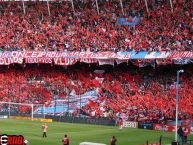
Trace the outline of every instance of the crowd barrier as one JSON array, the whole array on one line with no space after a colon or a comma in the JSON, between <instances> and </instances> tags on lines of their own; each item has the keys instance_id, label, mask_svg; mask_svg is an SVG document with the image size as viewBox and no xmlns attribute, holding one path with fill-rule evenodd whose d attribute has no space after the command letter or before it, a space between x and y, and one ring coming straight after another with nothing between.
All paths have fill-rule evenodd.
<instances>
[{"instance_id":1,"label":"crowd barrier","mask_svg":"<svg viewBox=\"0 0 193 145\"><path fill-rule=\"evenodd\" d=\"M66 116L58 116L46 115L46 118L50 118L54 121L61 122L76 123L92 124L97 125L102 125L111 126L115 126L115 120L109 120L104 118L100 119L92 118L76 117Z\"/></svg>"},{"instance_id":2,"label":"crowd barrier","mask_svg":"<svg viewBox=\"0 0 193 145\"><path fill-rule=\"evenodd\" d=\"M138 128L144 129L148 129L153 130L153 123L149 123L139 122L138 124Z\"/></svg>"},{"instance_id":3,"label":"crowd barrier","mask_svg":"<svg viewBox=\"0 0 193 145\"><path fill-rule=\"evenodd\" d=\"M8 118L12 119L21 120L32 120L32 118L31 117L27 117L15 116L11 116ZM37 118L33 118L33 121L48 122L52 122L52 119L47 119Z\"/></svg>"},{"instance_id":4,"label":"crowd barrier","mask_svg":"<svg viewBox=\"0 0 193 145\"><path fill-rule=\"evenodd\" d=\"M170 132L175 132L175 125L169 125L157 124L153 124L153 130L163 131ZM188 126L187 127L189 131L190 132L191 132L191 128L192 127ZM178 127L179 129L179 126Z\"/></svg>"},{"instance_id":5,"label":"crowd barrier","mask_svg":"<svg viewBox=\"0 0 193 145\"><path fill-rule=\"evenodd\" d=\"M145 129L154 130L168 132L175 132L175 124L171 125L172 124L167 125L159 124L150 123L138 122L127 121L123 122L123 127L128 128L136 128ZM193 126L187 126L188 129L190 134L193 134ZM162 137L162 139L160 137L160 143L153 143L152 145L157 144L155 145L160 144L161 144L161 140L163 139L164 139L168 140L170 138L166 139L168 137ZM189 140L190 144L193 144L193 141L191 140ZM174 139L170 139L169 143L170 142ZM148 145L150 145L152 144L148 143ZM191 125L190 123L189 125Z\"/></svg>"},{"instance_id":6,"label":"crowd barrier","mask_svg":"<svg viewBox=\"0 0 193 145\"><path fill-rule=\"evenodd\" d=\"M0 115L0 119L7 119L9 117L6 115Z\"/></svg>"},{"instance_id":7,"label":"crowd barrier","mask_svg":"<svg viewBox=\"0 0 193 145\"><path fill-rule=\"evenodd\" d=\"M93 118L73 117L69 116L60 116L46 115L46 119L35 117L37 118L33 118L34 121L47 122L54 122L52 121L60 122L77 123L93 124L98 125L114 126L116 125L116 121L114 120L110 120L103 118L99 119ZM175 132L175 125L166 125L160 124L148 123L140 122L128 121L124 121L123 123L123 127L126 128L136 128L145 129L161 131L170 132ZM31 117L21 116L11 116L8 118L12 119L25 120L32 120ZM190 132L190 134L193 134L193 126L189 126L188 128ZM5 119L9 117L6 115L0 115L0 119Z\"/></svg>"}]
</instances>

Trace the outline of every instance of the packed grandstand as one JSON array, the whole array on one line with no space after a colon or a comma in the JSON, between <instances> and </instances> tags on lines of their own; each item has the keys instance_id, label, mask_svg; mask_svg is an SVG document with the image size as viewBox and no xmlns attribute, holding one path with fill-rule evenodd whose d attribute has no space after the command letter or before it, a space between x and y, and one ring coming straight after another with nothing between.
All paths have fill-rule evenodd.
<instances>
[{"instance_id":1,"label":"packed grandstand","mask_svg":"<svg viewBox=\"0 0 193 145\"><path fill-rule=\"evenodd\" d=\"M169 1L159 0L147 0L148 4L148 14L143 0L134 1L136 0L123 1L124 16L122 13L119 1L113 0L98 0L98 2L100 13L97 14L95 2L94 0L81 0L83 1L74 0L74 12L69 1L50 2L50 18L48 14L46 2L25 2L25 8L26 12L24 16L21 2L0 2L0 34L0 47L2 51L9 50L7 51L20 50L25 51L29 50L52 51L74 50L72 51L90 51L94 52L101 51L111 51L115 52L120 51L129 51L133 50L138 51L172 51L176 50L181 51L191 51L193 43L192 41L193 25L192 18L193 20L193 2L190 0L178 0L173 1L173 11L172 13ZM126 22L121 19L119 18L125 18ZM133 27L128 27L129 24Z\"/></svg>"},{"instance_id":2,"label":"packed grandstand","mask_svg":"<svg viewBox=\"0 0 193 145\"><path fill-rule=\"evenodd\" d=\"M148 4L148 13L144 1L137 0L123 1L124 16L121 9L119 1L102 0L98 0L99 12L98 15L94 1L78 0L74 0L74 12L69 1L50 2L50 17L48 14L46 2L25 2L25 13L24 15L21 2L0 2L0 45L1 55L0 64L5 66L1 66L0 71L0 101L11 102L41 104L45 103L47 108L54 99L62 99L67 100L73 110L69 115L100 118L116 119L121 117L134 121L151 121L156 123L174 119L175 115L176 77L176 72L179 68L183 68L185 72L180 78L180 89L179 94L180 98L179 115L179 119L193 119L193 82L192 77L193 71L192 67L193 33L193 0L185 0L173 1L173 13L168 1L160 0L147 0ZM69 95L79 97L83 94L90 91L95 91L97 99L88 98L86 103L75 103L69 102ZM30 111L30 107L20 106L16 110L24 113ZM58 112L56 109L54 113L64 113L64 111Z\"/></svg>"},{"instance_id":3,"label":"packed grandstand","mask_svg":"<svg viewBox=\"0 0 193 145\"><path fill-rule=\"evenodd\" d=\"M97 91L97 98L88 98L87 103L80 107L80 101L75 102L70 102L70 110L74 109L71 113L72 116L78 116L81 114L85 117L92 117L101 118L116 119L120 117L124 117L129 120L136 121L145 121L162 122L168 120L172 120L175 116L175 108L176 90L175 85L177 66L166 66L154 69L150 67L139 70L137 67L124 64L114 67L103 67L103 71L97 71L94 69L100 67L95 65L90 66L87 64L77 64L74 66L68 67L67 69L54 66L29 66L25 67L21 66L16 66L8 68L3 67L1 70L1 88L0 93L1 97L1 101L41 104L46 103L47 107L48 107L53 99L64 100L70 95L79 99L80 95L90 91ZM193 116L192 112L193 108L192 100L193 88L192 76L193 72L192 67L192 63L184 68L185 72L180 79L181 83L180 84L179 118L182 119L192 118ZM25 113L29 113L32 108L19 106L17 111ZM60 113L65 111L57 112L56 110L56 114ZM58 100L57 103L61 103Z\"/></svg>"}]
</instances>

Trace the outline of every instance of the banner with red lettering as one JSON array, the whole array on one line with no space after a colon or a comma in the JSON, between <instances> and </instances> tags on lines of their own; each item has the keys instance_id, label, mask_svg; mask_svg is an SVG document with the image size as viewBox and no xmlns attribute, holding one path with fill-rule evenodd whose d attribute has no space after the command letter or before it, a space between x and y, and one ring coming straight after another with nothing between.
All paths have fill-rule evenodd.
<instances>
[{"instance_id":1,"label":"banner with red lettering","mask_svg":"<svg viewBox=\"0 0 193 145\"><path fill-rule=\"evenodd\" d=\"M163 131L170 132L175 132L175 125L169 125L157 124L153 124L153 130ZM187 127L189 134L190 132L190 126L186 126L186 129ZM179 129L179 126L178 127Z\"/></svg>"},{"instance_id":2,"label":"banner with red lettering","mask_svg":"<svg viewBox=\"0 0 193 145\"><path fill-rule=\"evenodd\" d=\"M175 64L183 64L192 63L193 56L193 52L185 51L177 52L179 51L169 52L143 52L145 51L139 52L132 51L126 52L112 52L108 51L104 52L89 52L67 51L63 52L51 51L7 51L3 52L0 52L0 65L8 65L16 63L16 64L31 63L29 64L38 63L52 64L51 63L58 65L72 65L76 63L77 61L87 63L99 63L101 65L107 64L114 65L115 60L118 64L125 62L129 60L141 60L141 61L138 66L140 65L142 67L149 65L154 66L154 59L158 65L162 65L171 64L172 60L173 60Z\"/></svg>"},{"instance_id":3,"label":"banner with red lettering","mask_svg":"<svg viewBox=\"0 0 193 145\"><path fill-rule=\"evenodd\" d=\"M73 58L64 58L60 57L62 58L53 58L54 63L55 65L59 65L66 66L75 64L78 60L79 59Z\"/></svg>"},{"instance_id":4,"label":"banner with red lettering","mask_svg":"<svg viewBox=\"0 0 193 145\"><path fill-rule=\"evenodd\" d=\"M157 124L153 124L153 130L163 131L170 132L174 132L175 130L175 126L169 125Z\"/></svg>"}]
</instances>

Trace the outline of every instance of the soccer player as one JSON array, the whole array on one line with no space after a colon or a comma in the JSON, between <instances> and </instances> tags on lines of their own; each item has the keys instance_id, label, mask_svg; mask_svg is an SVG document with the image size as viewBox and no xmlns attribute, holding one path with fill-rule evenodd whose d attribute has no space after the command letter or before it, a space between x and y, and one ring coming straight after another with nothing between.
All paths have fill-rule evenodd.
<instances>
[{"instance_id":1,"label":"soccer player","mask_svg":"<svg viewBox=\"0 0 193 145\"><path fill-rule=\"evenodd\" d=\"M110 141L110 145L116 145L117 139L116 140L115 136L113 136Z\"/></svg>"},{"instance_id":2,"label":"soccer player","mask_svg":"<svg viewBox=\"0 0 193 145\"><path fill-rule=\"evenodd\" d=\"M177 132L179 136L179 138L183 143L184 138L184 134L182 126L180 126Z\"/></svg>"},{"instance_id":3,"label":"soccer player","mask_svg":"<svg viewBox=\"0 0 193 145\"><path fill-rule=\"evenodd\" d=\"M187 139L189 132L188 128L186 127L183 128L184 136L184 143L187 143Z\"/></svg>"},{"instance_id":4,"label":"soccer player","mask_svg":"<svg viewBox=\"0 0 193 145\"><path fill-rule=\"evenodd\" d=\"M121 130L123 127L123 120L124 119L120 118L118 124L119 122L119 129Z\"/></svg>"},{"instance_id":5,"label":"soccer player","mask_svg":"<svg viewBox=\"0 0 193 145\"><path fill-rule=\"evenodd\" d=\"M69 140L66 134L65 134L62 140L63 145L69 145Z\"/></svg>"},{"instance_id":6,"label":"soccer player","mask_svg":"<svg viewBox=\"0 0 193 145\"><path fill-rule=\"evenodd\" d=\"M46 124L46 123L42 125L43 136L44 137L42 138L47 137L47 130L48 126Z\"/></svg>"}]
</instances>

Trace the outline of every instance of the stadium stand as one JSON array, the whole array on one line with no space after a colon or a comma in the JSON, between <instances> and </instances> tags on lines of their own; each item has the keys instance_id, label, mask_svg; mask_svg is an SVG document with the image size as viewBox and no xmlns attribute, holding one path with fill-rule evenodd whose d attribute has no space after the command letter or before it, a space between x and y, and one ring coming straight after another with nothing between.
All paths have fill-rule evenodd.
<instances>
[{"instance_id":1,"label":"stadium stand","mask_svg":"<svg viewBox=\"0 0 193 145\"><path fill-rule=\"evenodd\" d=\"M123 0L124 16L118 1L98 1L99 9L99 14L96 10L95 1L84 1L74 0L74 12L69 1L58 1L50 2L50 17L47 11L47 6L46 2L25 2L26 13L23 15L22 3L17 1L13 2L0 2L0 36L1 64L10 66L1 66L0 73L1 82L0 83L0 101L7 101L25 103L45 103L49 106L54 97L65 99L71 94L80 95L94 90L98 96L97 100L89 100L80 107L74 106L75 110L71 115L76 116L81 114L88 117L115 119L121 117L129 117L128 120L135 121L145 121L160 122L174 118L175 104L175 70L171 71L159 68L140 71L136 69L130 70L119 67L112 69L107 69L101 74L95 73L94 68L98 69L95 64L86 67L77 61L84 62L95 63L99 62L99 65L114 63L115 60L117 64L126 62L120 53L126 51L128 52L135 51L136 58L139 51L140 58L150 58L151 60L143 60L139 63L148 63L155 68L156 63L160 65L172 64L172 60L160 60L153 55L156 61L151 59L151 52L162 52L158 58L176 58L175 54L167 54L168 51L186 51L185 58L190 58L193 47L193 2L190 0L181 0L173 2L173 13L167 1L156 1L148 0L148 13L143 1ZM180 103L180 118L192 118L192 90L193 86L192 77L192 71L191 66L185 70L186 74L182 76L183 81L180 85L181 89L180 94L181 98ZM51 51L60 51L60 57L64 55L63 52L68 52L67 58L70 63L63 63L64 68L51 65L62 65L51 57ZM50 65L41 65L39 60L33 65L27 65L29 56L31 60L35 56L44 58L44 51L46 52L46 56L49 61ZM93 54L84 54L91 55L90 60L83 60L84 56L80 54L70 54L71 51L88 52L99 52L95 57ZM113 60L107 63L100 60L101 56L106 59L106 54L100 55L100 52L117 52L116 54L108 54L109 59ZM25 112L30 111L29 107L20 106L18 111ZM187 64L190 59L185 62L176 62L176 64ZM77 63L81 65L68 67L65 65L71 65ZM70 62L71 57L76 57L75 62ZM22 66L14 65L13 63L23 64ZM17 57L18 61L13 61L14 57ZM146 57L142 52L146 53Z\"/></svg>"},{"instance_id":2,"label":"stadium stand","mask_svg":"<svg viewBox=\"0 0 193 145\"><path fill-rule=\"evenodd\" d=\"M78 116L80 113L86 117L102 118L115 119L121 117L122 113L128 120L135 121L140 121L161 122L166 121L175 117L174 110L175 112L175 96L176 92L175 87L175 83L176 77L175 73L176 67L171 70L166 67L155 69L145 68L141 71L135 68L122 65L114 68L106 68L104 73L95 73L94 69L100 67L94 65L89 67L82 65L77 65L66 68L45 65L37 66L26 66L28 67L14 66L15 67L1 69L0 76L1 78L0 101L6 101L28 103L46 103L47 107L55 95L59 99L65 99L70 94L75 94L77 96L89 91L94 90L98 91L98 99L96 100L88 99L88 102L81 107L75 106L74 112L70 115ZM180 107L179 119L193 118L192 112L193 106L192 102L193 86L192 74L193 71L191 65L185 68L185 74L181 76L180 93ZM29 111L27 107L19 107L21 112Z\"/></svg>"},{"instance_id":3,"label":"stadium stand","mask_svg":"<svg viewBox=\"0 0 193 145\"><path fill-rule=\"evenodd\" d=\"M101 12L97 15L96 7L94 1L84 1L74 0L75 13L73 11L69 2L68 1L56 2L50 2L50 18L48 15L46 2L25 2L26 12L24 16L21 2L0 2L0 49L3 51L15 51L20 50L25 51L29 50L52 51L76 50L77 51L90 51L94 52L99 51L129 51L133 50L138 51L172 51L176 50L181 51L191 51L193 44L193 7L192 9L193 2L190 0L181 0L173 2L174 11L173 14L167 1L157 1L149 0L148 2L149 12L147 12L143 1L136 1L132 0L128 1L123 1L125 15L122 14L118 1L97 1Z\"/></svg>"},{"instance_id":4,"label":"stadium stand","mask_svg":"<svg viewBox=\"0 0 193 145\"><path fill-rule=\"evenodd\" d=\"M148 129L153 129L163 131L174 131L174 129L166 129L170 124L174 123L175 117L179 119L178 124L186 125L193 121L193 27L193 1L191 0L115 0L71 0L27 1L9 1L0 1L0 114L4 115L8 118L20 116L24 118L32 119L38 117L44 118L49 117L54 120L61 121L66 118L73 122L78 118L85 123L109 125L116 124L119 120L123 120L128 123L132 123L136 126L128 126L135 129L138 126L145 129L150 125ZM177 113L176 104L176 73L179 69L183 69L185 73L180 75L179 94L179 109ZM91 142L82 142L82 144L88 144ZM190 130L192 134L192 124ZM174 115L178 114L178 118Z\"/></svg>"}]
</instances>

